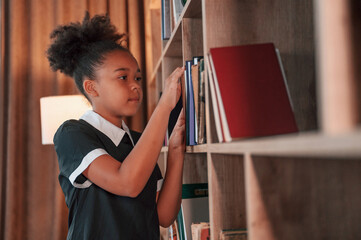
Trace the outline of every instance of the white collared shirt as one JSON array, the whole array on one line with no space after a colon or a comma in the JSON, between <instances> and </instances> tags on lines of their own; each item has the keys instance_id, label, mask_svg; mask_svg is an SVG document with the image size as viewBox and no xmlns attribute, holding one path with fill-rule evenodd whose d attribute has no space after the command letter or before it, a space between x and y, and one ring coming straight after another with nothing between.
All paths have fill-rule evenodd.
<instances>
[{"instance_id":1,"label":"white collared shirt","mask_svg":"<svg viewBox=\"0 0 361 240\"><path fill-rule=\"evenodd\" d=\"M124 136L125 133L128 133L129 136L134 147L134 142L131 136L129 129L125 123L126 122L122 121L122 125L123 129L111 123L105 119L100 115L92 110L88 110L80 119L81 119L87 122L95 128L97 129L111 139L113 143L117 146L118 146Z\"/></svg>"}]
</instances>

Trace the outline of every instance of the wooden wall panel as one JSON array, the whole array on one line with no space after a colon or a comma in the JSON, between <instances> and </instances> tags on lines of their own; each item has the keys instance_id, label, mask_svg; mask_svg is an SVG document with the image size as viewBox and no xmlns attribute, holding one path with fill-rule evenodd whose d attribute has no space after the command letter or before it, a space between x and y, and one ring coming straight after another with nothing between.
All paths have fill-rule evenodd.
<instances>
[{"instance_id":1,"label":"wooden wall panel","mask_svg":"<svg viewBox=\"0 0 361 240\"><path fill-rule=\"evenodd\" d=\"M210 213L211 235L212 240L218 239L219 234L222 229L231 229L246 228L245 192L243 157L238 155L208 154L208 163L209 199Z\"/></svg>"},{"instance_id":2,"label":"wooden wall panel","mask_svg":"<svg viewBox=\"0 0 361 240\"><path fill-rule=\"evenodd\" d=\"M275 236L269 239L285 240L290 239L361 239L361 229L358 225L361 221L361 178L361 159L327 159L291 158L252 157L252 161L255 178L258 182L260 196L257 200L262 202L264 212L260 215L253 215L250 228L251 239L263 239L256 234L265 230L262 222L269 222L273 231L268 231L269 236ZM251 209L255 207L254 202L249 202L247 206Z\"/></svg>"}]
</instances>

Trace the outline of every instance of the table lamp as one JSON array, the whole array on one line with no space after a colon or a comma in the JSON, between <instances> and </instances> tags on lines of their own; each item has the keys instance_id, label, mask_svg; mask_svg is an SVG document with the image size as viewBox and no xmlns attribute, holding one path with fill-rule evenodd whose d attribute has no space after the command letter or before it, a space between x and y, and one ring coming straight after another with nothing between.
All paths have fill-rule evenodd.
<instances>
[{"instance_id":1,"label":"table lamp","mask_svg":"<svg viewBox=\"0 0 361 240\"><path fill-rule=\"evenodd\" d=\"M88 100L84 96L80 95L66 95L64 96L57 96L43 97L40 99L41 119L42 145L45 145L49 144L53 144L53 138L55 133L61 124L65 121L71 119L78 119L88 110L92 109L90 104Z\"/></svg>"}]
</instances>

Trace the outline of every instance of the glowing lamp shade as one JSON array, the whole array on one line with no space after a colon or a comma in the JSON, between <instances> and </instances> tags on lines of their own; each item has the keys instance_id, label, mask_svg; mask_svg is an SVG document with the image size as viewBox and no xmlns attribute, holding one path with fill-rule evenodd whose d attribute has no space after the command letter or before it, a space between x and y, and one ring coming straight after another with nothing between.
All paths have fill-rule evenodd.
<instances>
[{"instance_id":1,"label":"glowing lamp shade","mask_svg":"<svg viewBox=\"0 0 361 240\"><path fill-rule=\"evenodd\" d=\"M78 119L88 110L92 109L90 104L86 98L81 95L68 95L64 96L56 96L44 97L40 99L41 117L42 144L53 144L53 138L55 133L61 124L65 121L71 119Z\"/></svg>"}]
</instances>

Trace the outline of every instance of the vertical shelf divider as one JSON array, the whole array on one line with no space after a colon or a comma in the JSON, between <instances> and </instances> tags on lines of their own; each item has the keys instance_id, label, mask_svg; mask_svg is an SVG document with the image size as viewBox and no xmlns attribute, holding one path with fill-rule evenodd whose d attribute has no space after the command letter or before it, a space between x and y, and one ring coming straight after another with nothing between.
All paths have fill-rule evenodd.
<instances>
[{"instance_id":1,"label":"vertical shelf divider","mask_svg":"<svg viewBox=\"0 0 361 240\"><path fill-rule=\"evenodd\" d=\"M325 133L339 133L352 130L357 126L358 117L357 80L355 74L357 71L353 68L357 67L353 64L352 47L352 37L351 33L352 25L350 13L351 5L351 1L335 1L331 4L326 0L317 0L315 3L315 15L317 18L316 24L318 35L318 50L319 78L319 101L321 104L321 109L320 114L322 129Z\"/></svg>"}]
</instances>

